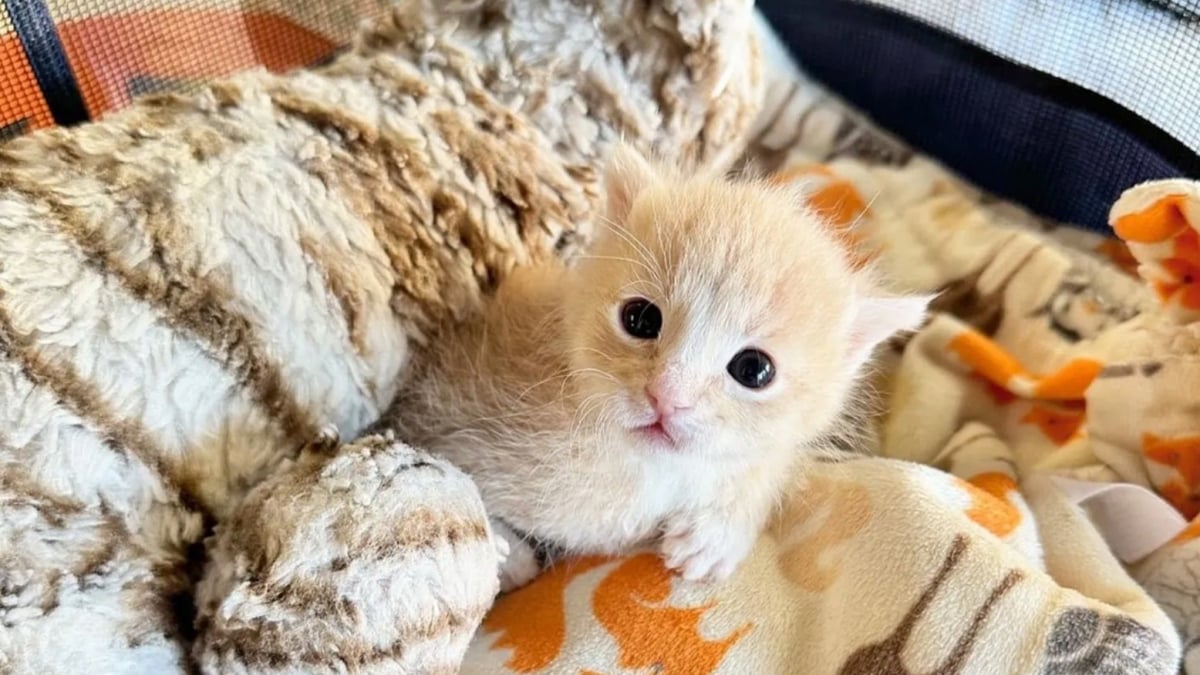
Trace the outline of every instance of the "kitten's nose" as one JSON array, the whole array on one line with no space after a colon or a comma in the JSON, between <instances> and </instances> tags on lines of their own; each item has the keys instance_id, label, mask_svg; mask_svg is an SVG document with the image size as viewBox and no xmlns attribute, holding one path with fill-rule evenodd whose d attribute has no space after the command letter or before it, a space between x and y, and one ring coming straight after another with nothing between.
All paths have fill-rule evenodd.
<instances>
[{"instance_id":1,"label":"kitten's nose","mask_svg":"<svg viewBox=\"0 0 1200 675\"><path fill-rule=\"evenodd\" d=\"M645 392L652 407L659 416L665 418L670 416L679 411L688 409L691 405L686 405L681 402L677 393L671 388L667 386L659 379L646 385Z\"/></svg>"}]
</instances>

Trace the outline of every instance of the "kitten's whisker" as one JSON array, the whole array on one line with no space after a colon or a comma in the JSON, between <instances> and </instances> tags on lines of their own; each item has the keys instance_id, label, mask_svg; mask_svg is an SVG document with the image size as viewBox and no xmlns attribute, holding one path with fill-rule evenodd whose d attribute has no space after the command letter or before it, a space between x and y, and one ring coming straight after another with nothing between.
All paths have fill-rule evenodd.
<instances>
[{"instance_id":1,"label":"kitten's whisker","mask_svg":"<svg viewBox=\"0 0 1200 675\"><path fill-rule=\"evenodd\" d=\"M573 430L588 420L594 408L600 406L607 395L603 393L595 393L582 400L571 420Z\"/></svg>"},{"instance_id":2,"label":"kitten's whisker","mask_svg":"<svg viewBox=\"0 0 1200 675\"><path fill-rule=\"evenodd\" d=\"M522 410L515 410L511 412L488 416L478 416L471 418L466 418L465 421L474 426L479 426L494 422L500 422L517 420L535 417L535 413L539 413L553 404L549 402L535 407Z\"/></svg>"},{"instance_id":3,"label":"kitten's whisker","mask_svg":"<svg viewBox=\"0 0 1200 675\"><path fill-rule=\"evenodd\" d=\"M623 295L630 289L636 287L641 287L646 288L651 292L648 294L654 297L660 299L664 296L663 287L657 281L646 279L635 279L622 285L618 290L619 294ZM639 291L638 294L646 294L645 291Z\"/></svg>"},{"instance_id":4,"label":"kitten's whisker","mask_svg":"<svg viewBox=\"0 0 1200 675\"><path fill-rule=\"evenodd\" d=\"M656 267L654 256L646 245L638 240L636 236L623 225L606 217L601 217L601 224L609 228L611 232L632 248L639 254L648 265Z\"/></svg>"},{"instance_id":5,"label":"kitten's whisker","mask_svg":"<svg viewBox=\"0 0 1200 675\"><path fill-rule=\"evenodd\" d=\"M557 378L563 378L564 380L570 376L570 371L569 367L564 366L547 377L528 386L517 395L517 400L524 400L527 395L534 389L548 383Z\"/></svg>"},{"instance_id":6,"label":"kitten's whisker","mask_svg":"<svg viewBox=\"0 0 1200 675\"><path fill-rule=\"evenodd\" d=\"M604 404L609 395L603 392L594 394L584 400L579 407L571 422L570 430L571 446L575 445L575 439L586 427L584 425L590 422L594 409L599 408L603 414L608 407ZM598 426L599 421L603 419L602 415L593 426Z\"/></svg>"},{"instance_id":7,"label":"kitten's whisker","mask_svg":"<svg viewBox=\"0 0 1200 675\"><path fill-rule=\"evenodd\" d=\"M566 388L572 379L578 377L585 375L601 375L605 380L619 384L619 381L611 374L599 369L593 368L581 368L579 369L573 369L565 375L560 387L559 396L560 400L565 401L567 395Z\"/></svg>"},{"instance_id":8,"label":"kitten's whisker","mask_svg":"<svg viewBox=\"0 0 1200 675\"><path fill-rule=\"evenodd\" d=\"M662 273L658 261L647 247L641 242L627 228L605 217L604 223L615 234L638 254L644 262L643 268L649 273L651 282L661 291L662 285Z\"/></svg>"},{"instance_id":9,"label":"kitten's whisker","mask_svg":"<svg viewBox=\"0 0 1200 675\"><path fill-rule=\"evenodd\" d=\"M572 377L587 374L601 375L605 380L620 384L618 378L611 374L603 370L596 368L585 367L574 369L568 374L568 377Z\"/></svg>"},{"instance_id":10,"label":"kitten's whisker","mask_svg":"<svg viewBox=\"0 0 1200 675\"><path fill-rule=\"evenodd\" d=\"M857 229L860 224L869 212L873 205L881 195L882 191L880 190L875 193L860 212L855 217L846 227L846 231L852 232Z\"/></svg>"},{"instance_id":11,"label":"kitten's whisker","mask_svg":"<svg viewBox=\"0 0 1200 675\"><path fill-rule=\"evenodd\" d=\"M593 353L609 361L613 361L614 357L596 348L590 347L578 347L565 350L565 353L569 354L585 352Z\"/></svg>"},{"instance_id":12,"label":"kitten's whisker","mask_svg":"<svg viewBox=\"0 0 1200 675\"><path fill-rule=\"evenodd\" d=\"M581 259L610 261L627 263L641 268L650 275L656 277L657 273L649 266L645 263L631 258L620 256L610 256L585 254L580 256Z\"/></svg>"}]
</instances>

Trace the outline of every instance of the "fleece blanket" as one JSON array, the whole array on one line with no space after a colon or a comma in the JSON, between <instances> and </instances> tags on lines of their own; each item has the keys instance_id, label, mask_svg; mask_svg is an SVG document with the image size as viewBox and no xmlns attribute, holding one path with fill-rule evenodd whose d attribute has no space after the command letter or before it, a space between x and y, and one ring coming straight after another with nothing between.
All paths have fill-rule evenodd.
<instances>
[{"instance_id":1,"label":"fleece blanket","mask_svg":"<svg viewBox=\"0 0 1200 675\"><path fill-rule=\"evenodd\" d=\"M462 669L465 673L834 673L873 675L932 673L1177 673L1187 646L1185 672L1200 672L1194 644L1200 631L1200 525L1186 523L1200 511L1200 323L1200 185L1168 180L1131 189L1112 207L1113 238L1048 224L979 192L860 121L812 87L791 87L776 99L751 146L758 161L782 181L806 181L810 203L827 215L853 257L879 265L903 289L940 292L930 320L917 334L895 340L881 360L876 388L882 397L876 454L821 463L799 480L746 563L729 582L713 586L672 577L651 549L616 559L585 558L558 563L528 586L499 598L477 633Z\"/></svg>"},{"instance_id":2,"label":"fleece blanket","mask_svg":"<svg viewBox=\"0 0 1200 675\"><path fill-rule=\"evenodd\" d=\"M726 585L692 584L670 576L652 550L619 559L579 559L557 565L529 586L498 599L469 652L463 672L728 673L1172 673L1177 671L1181 644L1170 619L1186 623L1197 595L1175 585L1198 527L1181 531L1183 518L1142 485L1155 488L1184 513L1195 515L1196 381L1194 348L1200 299L1191 284L1200 221L1200 188L1182 182L1147 185L1130 192L1113 209L1115 227L1129 245L1106 241L1092 257L1042 234L1005 224L951 177L920 160L898 170L845 161L826 166L789 167L780 180L816 179L811 199L841 225L854 252L892 270L901 283L915 289L945 288L929 323L886 357L881 389L891 397L881 434L883 457L824 462L797 485L743 569ZM1125 569L1122 558L1143 558L1157 548L1141 579L1148 589L1169 588L1178 596L1165 612ZM1117 266L1138 264L1140 283ZM891 180L905 185L905 191L884 189Z\"/></svg>"}]
</instances>

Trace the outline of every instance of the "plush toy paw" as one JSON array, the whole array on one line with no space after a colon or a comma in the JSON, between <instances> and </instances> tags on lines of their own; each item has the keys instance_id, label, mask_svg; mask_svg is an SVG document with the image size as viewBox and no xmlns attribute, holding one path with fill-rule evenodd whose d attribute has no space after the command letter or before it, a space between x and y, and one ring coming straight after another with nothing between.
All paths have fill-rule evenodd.
<instances>
[{"instance_id":1,"label":"plush toy paw","mask_svg":"<svg viewBox=\"0 0 1200 675\"><path fill-rule=\"evenodd\" d=\"M527 584L540 574L541 570L536 553L532 546L502 522L493 519L490 521L500 559L500 592L504 593L521 587Z\"/></svg>"},{"instance_id":2,"label":"plush toy paw","mask_svg":"<svg viewBox=\"0 0 1200 675\"><path fill-rule=\"evenodd\" d=\"M308 456L286 466L251 490L236 512L218 525L209 543L205 573L196 588L197 623L203 627L193 649L201 673L346 673L348 645L393 645L368 666L350 666L352 672L441 673L464 655L469 641L497 593L497 545L487 532L485 507L473 480L449 463L400 443L390 434L369 435L340 447L332 457ZM439 625L435 632L413 628Z\"/></svg>"},{"instance_id":3,"label":"plush toy paw","mask_svg":"<svg viewBox=\"0 0 1200 675\"><path fill-rule=\"evenodd\" d=\"M755 533L749 528L740 530L729 525L722 519L708 518L679 524L668 528L663 537L661 545L661 553L667 567L680 573L685 580L720 582L729 577L749 553L755 540Z\"/></svg>"}]
</instances>

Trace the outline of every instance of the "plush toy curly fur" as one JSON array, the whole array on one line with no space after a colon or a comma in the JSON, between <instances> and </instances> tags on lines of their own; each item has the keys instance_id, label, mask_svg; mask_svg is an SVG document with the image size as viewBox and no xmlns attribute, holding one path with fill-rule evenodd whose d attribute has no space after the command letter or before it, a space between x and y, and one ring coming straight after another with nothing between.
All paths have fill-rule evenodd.
<instances>
[{"instance_id":1,"label":"plush toy curly fur","mask_svg":"<svg viewBox=\"0 0 1200 675\"><path fill-rule=\"evenodd\" d=\"M46 132L0 147L0 671L17 673L320 672L453 672L496 589L496 550L475 488L458 470L384 435L300 455L332 426L351 439L375 419L392 398L412 349L434 338L441 323L468 319L511 267L545 255L567 255L587 240L600 162L620 136L669 160L685 155L716 163L731 160L758 102L759 71L747 0L680 0L662 3L609 0L404 2L329 67L285 76L249 72L191 95L151 99L95 125Z\"/></svg>"}]
</instances>

